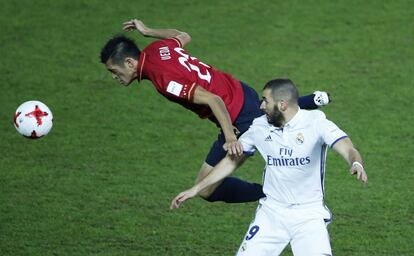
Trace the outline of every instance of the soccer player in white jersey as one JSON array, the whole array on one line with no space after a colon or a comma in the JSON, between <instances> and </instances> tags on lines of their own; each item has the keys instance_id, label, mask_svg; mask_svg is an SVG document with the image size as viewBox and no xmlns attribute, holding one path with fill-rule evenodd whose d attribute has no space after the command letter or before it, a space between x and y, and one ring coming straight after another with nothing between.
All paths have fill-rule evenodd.
<instances>
[{"instance_id":1,"label":"soccer player in white jersey","mask_svg":"<svg viewBox=\"0 0 414 256\"><path fill-rule=\"evenodd\" d=\"M242 157L227 156L218 164L210 174L190 189L179 194L171 203L171 208L177 208L186 200L196 196L207 187L218 182L230 174L243 163L247 156L258 150L266 162L263 190L266 197L261 199L254 219L236 255L279 255L290 242L294 255L332 255L327 226L331 218L331 213L324 204L324 178L327 147L334 148L348 163L350 167L350 173L356 175L358 180L366 183L368 178L363 166L363 162L361 156L345 133L332 122L327 119L324 113L318 110L309 111L300 109L297 104L298 96L298 90L290 79L275 79L266 84L263 91L263 101L260 107L266 114L255 119L250 127L239 139L246 153Z\"/></svg>"}]
</instances>

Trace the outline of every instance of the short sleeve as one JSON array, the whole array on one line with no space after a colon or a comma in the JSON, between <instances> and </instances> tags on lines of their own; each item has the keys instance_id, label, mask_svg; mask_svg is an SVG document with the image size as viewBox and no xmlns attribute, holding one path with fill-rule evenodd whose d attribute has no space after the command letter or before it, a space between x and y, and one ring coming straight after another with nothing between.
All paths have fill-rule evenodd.
<instances>
[{"instance_id":1,"label":"short sleeve","mask_svg":"<svg viewBox=\"0 0 414 256\"><path fill-rule=\"evenodd\" d=\"M324 116L324 117L317 121L317 128L322 139L324 143L333 148L334 144L343 139L347 137L348 137L346 133L339 128L336 124L329 120Z\"/></svg>"},{"instance_id":2,"label":"short sleeve","mask_svg":"<svg viewBox=\"0 0 414 256\"><path fill-rule=\"evenodd\" d=\"M244 153L245 154L249 156L253 155L256 150L256 147L254 142L255 140L254 136L255 134L254 129L255 131L254 126L250 126L250 128L244 133L243 133L239 139L239 142L242 144Z\"/></svg>"},{"instance_id":3,"label":"short sleeve","mask_svg":"<svg viewBox=\"0 0 414 256\"><path fill-rule=\"evenodd\" d=\"M179 98L184 99L190 102L192 102L194 96L195 90L197 85L194 83L190 84L177 81L178 79L174 80L170 80L167 85L165 89L166 93L170 94L170 96L174 96Z\"/></svg>"},{"instance_id":4,"label":"short sleeve","mask_svg":"<svg viewBox=\"0 0 414 256\"><path fill-rule=\"evenodd\" d=\"M181 46L181 44L179 40L175 38L168 38L170 39L160 40L152 44L150 49L148 49L147 68L151 74L150 80L155 84L159 92L169 97L183 99L187 101L192 102L197 85L192 73L187 71L188 67L184 65L180 61L180 56L174 49Z\"/></svg>"}]
</instances>

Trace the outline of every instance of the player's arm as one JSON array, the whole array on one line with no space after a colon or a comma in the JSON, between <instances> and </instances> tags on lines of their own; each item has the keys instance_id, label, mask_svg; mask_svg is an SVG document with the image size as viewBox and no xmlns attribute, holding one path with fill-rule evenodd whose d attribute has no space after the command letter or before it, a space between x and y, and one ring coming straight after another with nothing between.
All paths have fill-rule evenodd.
<instances>
[{"instance_id":1,"label":"player's arm","mask_svg":"<svg viewBox=\"0 0 414 256\"><path fill-rule=\"evenodd\" d=\"M219 123L224 134L226 142L223 147L227 150L230 155L241 155L243 152L243 148L241 144L237 139L236 135L234 134L233 127L230 115L222 99L218 96L206 90L202 86L197 86L195 90L193 98L193 102L197 104L208 105Z\"/></svg>"},{"instance_id":2,"label":"player's arm","mask_svg":"<svg viewBox=\"0 0 414 256\"><path fill-rule=\"evenodd\" d=\"M363 161L361 156L357 149L354 148L352 141L348 138L345 138L341 140L334 144L333 149L341 155L348 163L350 167L350 173L353 175L357 175L357 179L360 180L365 183L367 182L368 178L363 166Z\"/></svg>"},{"instance_id":3,"label":"player's arm","mask_svg":"<svg viewBox=\"0 0 414 256\"><path fill-rule=\"evenodd\" d=\"M162 39L170 38L174 37L180 41L182 47L183 47L189 43L190 43L191 39L190 35L185 32L180 31L175 29L156 29L147 27L142 21L137 19L132 19L134 20L127 21L123 23L123 30L126 31L132 31L136 29L141 34L146 37L150 37Z\"/></svg>"},{"instance_id":4,"label":"player's arm","mask_svg":"<svg viewBox=\"0 0 414 256\"><path fill-rule=\"evenodd\" d=\"M208 187L222 180L229 175L235 171L238 167L242 165L247 157L246 155L238 156L234 156L228 155L218 163L207 176L198 183L191 188L178 194L172 201L170 207L172 209L179 208L182 203L187 200L197 196L202 191Z\"/></svg>"}]
</instances>

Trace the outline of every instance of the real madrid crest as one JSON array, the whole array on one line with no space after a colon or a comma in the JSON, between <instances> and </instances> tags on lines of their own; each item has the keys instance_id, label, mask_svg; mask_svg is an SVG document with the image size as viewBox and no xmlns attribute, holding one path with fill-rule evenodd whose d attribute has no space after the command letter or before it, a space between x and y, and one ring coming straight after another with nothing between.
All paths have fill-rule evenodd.
<instances>
[{"instance_id":1,"label":"real madrid crest","mask_svg":"<svg viewBox=\"0 0 414 256\"><path fill-rule=\"evenodd\" d=\"M302 145L304 142L304 137L302 133L298 133L296 137L296 142L298 145Z\"/></svg>"},{"instance_id":2,"label":"real madrid crest","mask_svg":"<svg viewBox=\"0 0 414 256\"><path fill-rule=\"evenodd\" d=\"M244 252L247 248L247 243L245 242L243 242L240 248L241 252Z\"/></svg>"}]
</instances>

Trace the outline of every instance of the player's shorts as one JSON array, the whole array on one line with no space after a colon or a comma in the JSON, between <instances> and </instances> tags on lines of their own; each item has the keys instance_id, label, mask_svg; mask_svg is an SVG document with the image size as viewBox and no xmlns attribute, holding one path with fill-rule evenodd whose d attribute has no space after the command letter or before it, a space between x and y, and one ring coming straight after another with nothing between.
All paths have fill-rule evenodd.
<instances>
[{"instance_id":1,"label":"player's shorts","mask_svg":"<svg viewBox=\"0 0 414 256\"><path fill-rule=\"evenodd\" d=\"M297 205L283 205L276 202L272 202L267 198L265 204L259 204L255 217L248 230L236 255L241 256L245 256L280 255L283 250L290 242L293 254L296 256L332 255L328 232L326 227L330 220L331 214L329 210L320 202L311 204Z\"/></svg>"},{"instance_id":2,"label":"player's shorts","mask_svg":"<svg viewBox=\"0 0 414 256\"><path fill-rule=\"evenodd\" d=\"M260 102L259 97L256 91L252 88L245 84L241 82L244 94L244 102L241 110L238 116L233 124L240 132L239 136L248 130L254 119L264 114L260 109ZM216 141L213 144L205 160L209 165L214 166L221 160L226 156L227 152L223 148L225 141L225 137L223 131L221 130Z\"/></svg>"}]
</instances>

